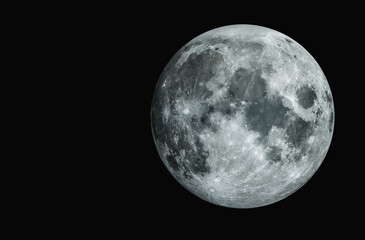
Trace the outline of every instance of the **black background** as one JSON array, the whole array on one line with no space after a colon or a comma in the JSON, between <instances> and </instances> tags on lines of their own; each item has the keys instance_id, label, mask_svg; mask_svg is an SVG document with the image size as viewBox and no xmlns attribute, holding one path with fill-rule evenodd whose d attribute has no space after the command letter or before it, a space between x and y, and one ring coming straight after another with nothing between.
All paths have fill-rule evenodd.
<instances>
[{"instance_id":1,"label":"black background","mask_svg":"<svg viewBox=\"0 0 365 240\"><path fill-rule=\"evenodd\" d=\"M364 158L358 155L362 138L360 134L362 127L360 114L362 101L359 92L363 80L357 72L361 69L358 57L361 50L359 46L359 15L354 13L355 6L332 5L331 8L309 4L304 5L300 4L273 8L269 6L253 7L246 5L239 6L203 5L202 9L196 9L190 5L150 6L151 11L135 13L138 20L133 26L125 23L127 33L124 37L129 45L123 45L128 52L127 66L123 64L123 68L130 73L128 79L121 78L133 85L126 90L133 98L126 97L127 113L121 118L131 118L132 126L122 130L128 133L127 143L129 156L120 156L129 163L122 165L123 178L128 189L119 190L127 202L125 209L132 208L131 224L147 226L155 221L158 225L149 231L162 234L166 229L178 232L190 233L199 231L203 234L212 233L239 232L237 233L251 232L252 228L259 229L257 235L264 234L267 228L274 230L271 236L280 236L289 228L298 231L298 235L304 234L315 235L317 231L323 231L326 225L328 231L351 232L357 225L356 218L363 210L361 199L363 176L358 172ZM196 36L214 28L232 24L254 24L274 29L296 40L316 59L326 76L332 91L335 108L335 125L333 139L325 160L312 178L298 191L281 201L264 207L249 209L234 209L213 205L202 200L185 190L170 174L161 161L154 145L151 131L149 114L154 87L162 70L173 55L185 44Z\"/></svg>"},{"instance_id":2,"label":"black background","mask_svg":"<svg viewBox=\"0 0 365 240\"><path fill-rule=\"evenodd\" d=\"M28 191L12 186L15 195L4 193L17 200L15 207L4 205L5 210L21 212L12 216L39 232L51 229L52 234L68 234L68 230L79 230L79 235L99 233L104 238L109 233L121 238L138 237L178 238L182 237L197 238L199 234L205 239L214 236L228 238L232 234L239 238L268 236L272 238L280 237L317 236L318 232L331 233L345 233L347 239L361 227L363 213L363 115L363 18L362 7L348 2L311 3L295 1L288 4L277 1L270 3L260 1L255 4L247 2L210 1L180 2L135 1L131 4L119 1L115 4L95 2L62 4L51 6L30 4L36 11L21 3L15 9L16 14L6 17L5 25L13 30L13 34L3 34L14 39L14 46L3 45L6 50L14 51L13 57L25 62L27 66L13 64L11 59L5 59L15 67L14 73L23 72L25 77L14 77L9 81L22 86L29 95L18 101L30 106L30 115L15 106L14 112L22 112L21 122L9 131L28 123L33 132L13 136L30 144L30 151L20 145L15 147L14 153L23 152L26 156L18 160L16 156L5 161L14 163L24 168L24 176L7 178L7 182L19 181L21 186L29 186ZM152 137L150 122L150 110L153 91L162 70L173 55L185 44L195 37L209 30L231 24L253 24L271 28L285 34L299 42L317 61L325 73L333 94L335 109L335 123L334 134L328 154L316 174L298 191L281 201L267 206L253 209L232 209L211 204L202 200L185 190L170 174L158 156ZM30 233L21 226L13 232ZM33 109L40 106L41 118ZM45 129L46 135L40 135L38 129ZM9 23L19 21L18 26L12 27ZM39 102L27 101L39 97ZM42 137L42 144L35 140ZM18 97L15 93L9 101ZM38 82L39 76L46 81ZM37 161L44 156L45 161ZM24 12L17 13L22 7ZM24 80L24 85L17 80Z\"/></svg>"}]
</instances>

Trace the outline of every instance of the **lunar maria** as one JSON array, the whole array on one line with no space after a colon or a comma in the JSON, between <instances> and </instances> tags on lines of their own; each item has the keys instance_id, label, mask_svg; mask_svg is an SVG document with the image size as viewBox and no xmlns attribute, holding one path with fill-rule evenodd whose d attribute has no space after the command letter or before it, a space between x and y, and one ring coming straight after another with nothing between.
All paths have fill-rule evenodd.
<instances>
[{"instance_id":1,"label":"lunar maria","mask_svg":"<svg viewBox=\"0 0 365 240\"><path fill-rule=\"evenodd\" d=\"M234 208L251 208L263 206L282 200L297 190L309 180L320 166L325 157L330 145L334 128L334 105L331 91L327 80L319 65L311 55L295 40L277 31L268 28L252 25L231 25L214 29L198 36L182 47L171 59L163 70L155 88L151 108L151 124L154 141L160 157L171 175L187 190L204 200L217 205Z\"/></svg>"}]
</instances>

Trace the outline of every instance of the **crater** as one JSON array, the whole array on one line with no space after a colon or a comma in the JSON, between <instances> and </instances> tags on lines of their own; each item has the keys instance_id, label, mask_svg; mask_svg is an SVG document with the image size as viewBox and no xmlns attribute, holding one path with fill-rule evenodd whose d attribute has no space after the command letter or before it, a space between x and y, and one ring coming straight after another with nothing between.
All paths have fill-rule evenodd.
<instances>
[{"instance_id":1,"label":"crater","mask_svg":"<svg viewBox=\"0 0 365 240\"><path fill-rule=\"evenodd\" d=\"M317 125L320 123L323 115L323 111L321 107L317 107L319 108L314 111L311 113L315 114L316 117L314 123Z\"/></svg>"},{"instance_id":2,"label":"crater","mask_svg":"<svg viewBox=\"0 0 365 240\"><path fill-rule=\"evenodd\" d=\"M334 120L334 114L335 113L331 112L329 119L328 127L330 132L332 132L333 128Z\"/></svg>"},{"instance_id":3,"label":"crater","mask_svg":"<svg viewBox=\"0 0 365 240\"><path fill-rule=\"evenodd\" d=\"M325 92L326 98L326 102L327 100L328 104L332 104L332 100L333 102L332 97L332 96L330 92L326 90Z\"/></svg>"},{"instance_id":4,"label":"crater","mask_svg":"<svg viewBox=\"0 0 365 240\"><path fill-rule=\"evenodd\" d=\"M209 114L204 114L200 117L200 121L203 126L203 127L207 127L209 128L211 127L211 123L209 119Z\"/></svg>"},{"instance_id":5,"label":"crater","mask_svg":"<svg viewBox=\"0 0 365 240\"><path fill-rule=\"evenodd\" d=\"M210 114L214 112L215 111L215 107L213 105L209 105L208 108L208 109L207 113Z\"/></svg>"},{"instance_id":6,"label":"crater","mask_svg":"<svg viewBox=\"0 0 365 240\"><path fill-rule=\"evenodd\" d=\"M291 44L292 43L294 42L290 39L289 38L285 38L285 41Z\"/></svg>"},{"instance_id":7,"label":"crater","mask_svg":"<svg viewBox=\"0 0 365 240\"><path fill-rule=\"evenodd\" d=\"M313 106L314 102L317 98L316 93L312 88L307 86L303 86L296 91L296 95L298 100L298 102L303 108L307 109Z\"/></svg>"}]
</instances>

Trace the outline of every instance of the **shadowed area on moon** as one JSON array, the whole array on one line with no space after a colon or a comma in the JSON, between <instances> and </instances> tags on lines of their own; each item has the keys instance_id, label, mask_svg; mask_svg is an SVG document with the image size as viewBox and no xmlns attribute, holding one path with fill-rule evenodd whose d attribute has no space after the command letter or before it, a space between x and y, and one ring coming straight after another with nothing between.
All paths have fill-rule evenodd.
<instances>
[{"instance_id":1,"label":"shadowed area on moon","mask_svg":"<svg viewBox=\"0 0 365 240\"><path fill-rule=\"evenodd\" d=\"M182 90L178 90L174 93L178 96L187 92L183 90L187 90L194 89L192 94L196 94L198 96L204 93L203 99L207 99L211 97L213 93L212 91L207 91L205 84L215 75L214 70L219 63L223 61L222 55L211 50L206 50L199 54L194 53L190 54L186 62L177 70L177 74L181 78L177 81ZM199 82L199 84L196 83Z\"/></svg>"},{"instance_id":2,"label":"shadowed area on moon","mask_svg":"<svg viewBox=\"0 0 365 240\"><path fill-rule=\"evenodd\" d=\"M284 103L284 96L277 94L268 94L270 77L278 71L271 62L259 62L265 49L265 45L261 42L252 40L238 41L221 37L213 37L202 40L196 40L186 45L175 54L162 72L152 100L151 113L151 126L157 149L161 157L169 168L170 172L190 191L209 201L209 196L202 197L203 189L193 188L189 184L196 186L196 179L200 181L207 181L205 177L215 173L216 166L211 166L209 162L215 159L221 150L213 145L206 145L208 140L215 144L214 135L222 137L226 134L231 134L234 138L236 129L229 133L227 127L239 123L239 128L256 134L254 146L266 146L264 160L268 162L283 165L289 161L300 162L304 156L313 156L315 153L308 140L316 134L324 117L324 106L313 108L321 100L314 86L304 84L294 90L294 94L298 105L304 110L312 112L315 117L313 121L305 120L288 105ZM229 75L217 75L217 71L227 71L227 62L222 50L236 52L238 48L244 50L249 54L250 58L245 67L240 66L231 71ZM293 45L297 44L288 38L281 38L280 43L274 45L280 47L280 54L284 49L285 44ZM333 104L332 97L330 91L325 91L321 96L331 109ZM273 129L282 131L280 139L288 145L273 142ZM328 119L328 131L332 133L334 116L332 111ZM286 52L283 56L289 59L296 59L298 54ZM222 151L228 143L223 141L246 141L236 140L229 137L221 142ZM252 155L242 155L242 161L246 161ZM237 150L227 148L227 155ZM242 191L241 194L246 200L246 196ZM215 80L223 76L224 80ZM228 166L228 162L221 165ZM262 200L262 204L269 200ZM230 206L228 203L223 205Z\"/></svg>"},{"instance_id":3,"label":"shadowed area on moon","mask_svg":"<svg viewBox=\"0 0 365 240\"><path fill-rule=\"evenodd\" d=\"M230 79L229 84L230 82L229 91L231 97L240 99L242 101L250 101L256 98L263 97L266 92L266 83L265 79L261 78L261 70L257 70L253 72L243 68L239 68L234 74L232 78Z\"/></svg>"},{"instance_id":4,"label":"shadowed area on moon","mask_svg":"<svg viewBox=\"0 0 365 240\"><path fill-rule=\"evenodd\" d=\"M272 99L268 99L267 97L263 97L256 100L251 103L248 107L246 111L247 123L249 126L249 128L260 133L262 137L266 137L273 126L284 127L286 121L287 114L290 109L284 106L283 105L280 97L276 97Z\"/></svg>"},{"instance_id":5,"label":"shadowed area on moon","mask_svg":"<svg viewBox=\"0 0 365 240\"><path fill-rule=\"evenodd\" d=\"M298 101L301 106L306 109L310 107L314 104L314 100L317 98L316 95L315 91L311 88L306 86L304 86L297 90L296 94L298 98Z\"/></svg>"}]
</instances>

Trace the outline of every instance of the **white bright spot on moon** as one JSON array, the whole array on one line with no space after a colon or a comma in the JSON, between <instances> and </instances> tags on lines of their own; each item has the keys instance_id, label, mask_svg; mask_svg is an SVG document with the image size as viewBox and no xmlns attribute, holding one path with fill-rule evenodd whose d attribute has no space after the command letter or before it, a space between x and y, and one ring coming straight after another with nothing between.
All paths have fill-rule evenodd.
<instances>
[{"instance_id":1,"label":"white bright spot on moon","mask_svg":"<svg viewBox=\"0 0 365 240\"><path fill-rule=\"evenodd\" d=\"M312 144L314 141L315 137L314 136L310 136L308 140L308 144Z\"/></svg>"}]
</instances>

